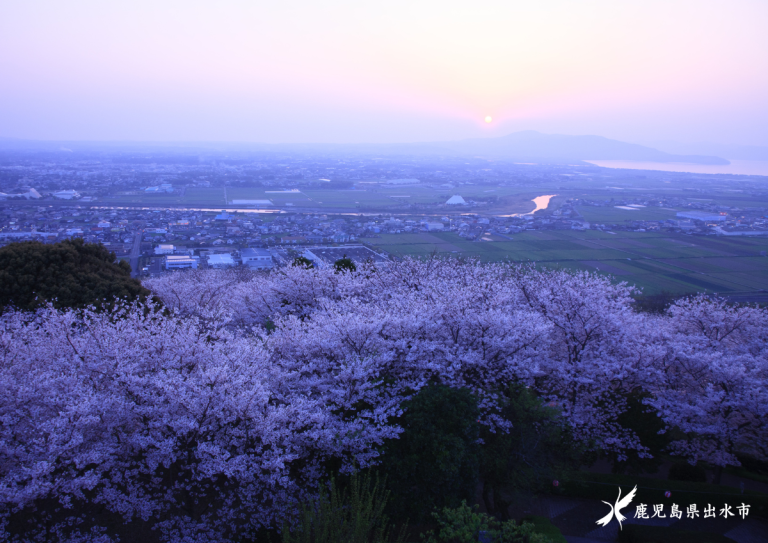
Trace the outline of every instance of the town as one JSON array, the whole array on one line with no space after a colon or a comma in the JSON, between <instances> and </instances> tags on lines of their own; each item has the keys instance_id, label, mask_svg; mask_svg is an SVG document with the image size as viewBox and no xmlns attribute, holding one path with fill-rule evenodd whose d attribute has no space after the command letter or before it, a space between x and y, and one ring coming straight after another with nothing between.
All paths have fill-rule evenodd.
<instances>
[{"instance_id":1,"label":"town","mask_svg":"<svg viewBox=\"0 0 768 543\"><path fill-rule=\"evenodd\" d=\"M130 264L136 277L151 277L180 270L244 266L257 272L291 264L299 256L322 268L345 256L358 263L369 261L382 265L394 258L437 256L476 258L485 261L526 262L606 273L652 292L665 290L682 293L702 290L761 300L766 288L768 236L768 178L757 176L713 175L601 168L591 164L525 164L464 157L337 155L261 152L200 152L154 149L150 151L3 149L0 170L0 244L29 240L51 243L74 237L103 245Z\"/></svg>"}]
</instances>

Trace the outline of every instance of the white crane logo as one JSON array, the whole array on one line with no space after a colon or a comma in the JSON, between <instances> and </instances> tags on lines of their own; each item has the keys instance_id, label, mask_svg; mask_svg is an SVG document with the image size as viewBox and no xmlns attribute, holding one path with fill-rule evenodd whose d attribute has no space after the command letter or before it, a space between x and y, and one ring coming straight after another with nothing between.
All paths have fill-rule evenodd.
<instances>
[{"instance_id":1,"label":"white crane logo","mask_svg":"<svg viewBox=\"0 0 768 543\"><path fill-rule=\"evenodd\" d=\"M601 526L607 526L611 521L614 516L615 516L620 525L620 529L623 529L621 522L627 519L619 512L630 503L635 496L637 488L636 484L634 489L627 494L622 500L621 497L621 488L619 488L619 493L614 506L609 503L604 501L611 509L610 513L595 523Z\"/></svg>"}]
</instances>

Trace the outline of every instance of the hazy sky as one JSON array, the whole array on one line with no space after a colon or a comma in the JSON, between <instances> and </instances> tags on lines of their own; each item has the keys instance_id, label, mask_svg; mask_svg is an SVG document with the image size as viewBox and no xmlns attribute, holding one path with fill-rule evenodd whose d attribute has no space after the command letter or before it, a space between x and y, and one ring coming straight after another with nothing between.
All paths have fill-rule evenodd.
<instances>
[{"instance_id":1,"label":"hazy sky","mask_svg":"<svg viewBox=\"0 0 768 543\"><path fill-rule=\"evenodd\" d=\"M39 139L256 141L263 142L379 142L440 140L503 134L528 129L567 134L597 134L628 141L669 140L768 145L768 0L501 0L497 1L403 0L241 0L175 1L153 0L0 0L0 136Z\"/></svg>"}]
</instances>

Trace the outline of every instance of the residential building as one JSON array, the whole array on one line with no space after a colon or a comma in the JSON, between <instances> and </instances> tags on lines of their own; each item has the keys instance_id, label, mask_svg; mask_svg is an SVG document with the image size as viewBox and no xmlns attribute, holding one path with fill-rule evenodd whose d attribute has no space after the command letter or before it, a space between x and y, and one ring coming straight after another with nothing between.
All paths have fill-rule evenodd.
<instances>
[{"instance_id":1,"label":"residential building","mask_svg":"<svg viewBox=\"0 0 768 543\"><path fill-rule=\"evenodd\" d=\"M208 257L208 266L215 269L221 269L235 266L235 263L232 256L229 252L224 254L213 254Z\"/></svg>"},{"instance_id":2,"label":"residential building","mask_svg":"<svg viewBox=\"0 0 768 543\"><path fill-rule=\"evenodd\" d=\"M249 248L241 250L241 257L242 263L252 269L260 270L271 269L273 266L272 254L266 249L259 249Z\"/></svg>"},{"instance_id":3,"label":"residential building","mask_svg":"<svg viewBox=\"0 0 768 543\"><path fill-rule=\"evenodd\" d=\"M199 257L196 257L184 255L167 255L165 258L165 266L166 270L187 268L198 269Z\"/></svg>"},{"instance_id":4,"label":"residential building","mask_svg":"<svg viewBox=\"0 0 768 543\"><path fill-rule=\"evenodd\" d=\"M166 244L158 244L154 251L155 255L172 255L175 249L174 245Z\"/></svg>"},{"instance_id":5,"label":"residential building","mask_svg":"<svg viewBox=\"0 0 768 543\"><path fill-rule=\"evenodd\" d=\"M280 239L281 243L285 244L289 244L306 243L307 241L306 237L302 236L282 236Z\"/></svg>"},{"instance_id":6,"label":"residential building","mask_svg":"<svg viewBox=\"0 0 768 543\"><path fill-rule=\"evenodd\" d=\"M677 217L702 221L709 222L724 222L728 219L727 214L723 214L710 212L700 211L685 211L676 213Z\"/></svg>"},{"instance_id":7,"label":"residential building","mask_svg":"<svg viewBox=\"0 0 768 543\"><path fill-rule=\"evenodd\" d=\"M62 191L53 192L52 195L56 198L69 200L71 199L75 199L80 197L80 195L77 191L73 190L60 190Z\"/></svg>"}]
</instances>

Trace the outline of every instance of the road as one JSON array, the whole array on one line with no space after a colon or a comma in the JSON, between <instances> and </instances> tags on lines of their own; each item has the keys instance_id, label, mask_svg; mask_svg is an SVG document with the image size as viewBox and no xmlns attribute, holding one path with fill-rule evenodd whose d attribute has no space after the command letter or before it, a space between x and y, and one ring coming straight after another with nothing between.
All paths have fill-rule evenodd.
<instances>
[{"instance_id":1,"label":"road","mask_svg":"<svg viewBox=\"0 0 768 543\"><path fill-rule=\"evenodd\" d=\"M141 255L140 249L141 245L141 241L143 236L143 229L138 229L134 235L133 246L130 255L130 263L132 271L131 276L134 277L138 277L140 272L139 265L139 259Z\"/></svg>"}]
</instances>

